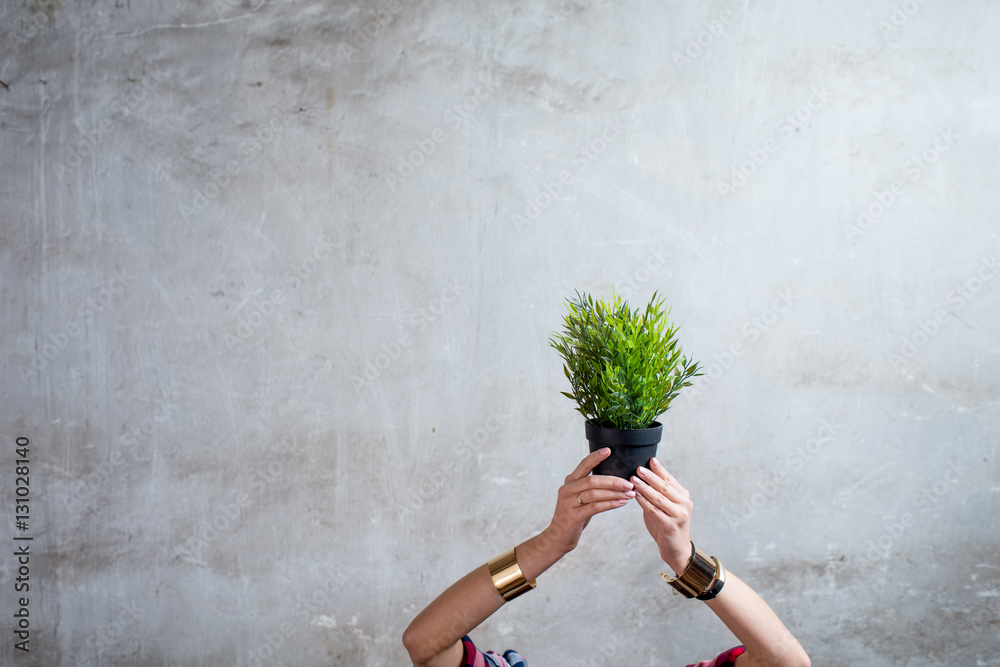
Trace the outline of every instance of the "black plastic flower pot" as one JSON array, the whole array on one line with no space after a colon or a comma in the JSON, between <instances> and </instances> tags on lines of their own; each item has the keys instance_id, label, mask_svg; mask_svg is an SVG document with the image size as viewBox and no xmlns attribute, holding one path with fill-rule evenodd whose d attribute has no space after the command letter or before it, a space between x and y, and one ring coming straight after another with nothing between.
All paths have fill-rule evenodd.
<instances>
[{"instance_id":1,"label":"black plastic flower pot","mask_svg":"<svg viewBox=\"0 0 1000 667\"><path fill-rule=\"evenodd\" d=\"M612 453L593 470L593 474L604 475L611 475L626 479L636 474L638 466L649 468L651 459L656 455L657 447L662 435L662 424L655 422L647 429L621 429L601 427L587 420L586 425L586 433L591 453L608 446Z\"/></svg>"}]
</instances>

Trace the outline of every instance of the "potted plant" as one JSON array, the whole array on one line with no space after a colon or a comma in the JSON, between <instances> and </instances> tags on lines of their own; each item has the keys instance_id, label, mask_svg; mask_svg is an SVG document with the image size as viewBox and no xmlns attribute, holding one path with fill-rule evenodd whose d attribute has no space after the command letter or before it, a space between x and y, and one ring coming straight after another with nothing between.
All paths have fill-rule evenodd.
<instances>
[{"instance_id":1,"label":"potted plant","mask_svg":"<svg viewBox=\"0 0 1000 667\"><path fill-rule=\"evenodd\" d=\"M587 419L585 429L591 452L608 446L612 454L594 469L594 474L607 474L629 479L640 465L648 467L661 438L662 426L656 419L667 410L682 388L691 384L690 379L700 374L698 365L684 357L676 335L678 328L669 321L669 310L663 298L654 293L645 310L633 309L612 288L610 301L595 300L588 294L577 291L576 299L566 299L567 309L562 332L554 333L549 342L564 359L564 370L573 392L560 392L576 402L578 411Z\"/></svg>"}]
</instances>

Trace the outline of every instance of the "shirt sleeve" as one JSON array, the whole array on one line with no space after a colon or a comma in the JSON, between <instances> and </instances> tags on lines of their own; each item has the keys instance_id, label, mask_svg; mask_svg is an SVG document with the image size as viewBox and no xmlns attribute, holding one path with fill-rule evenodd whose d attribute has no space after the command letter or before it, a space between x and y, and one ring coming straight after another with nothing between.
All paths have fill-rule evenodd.
<instances>
[{"instance_id":1,"label":"shirt sleeve","mask_svg":"<svg viewBox=\"0 0 1000 667\"><path fill-rule=\"evenodd\" d=\"M462 638L464 652L463 663L463 667L485 667L485 658L475 645L469 636L467 635Z\"/></svg>"},{"instance_id":2,"label":"shirt sleeve","mask_svg":"<svg viewBox=\"0 0 1000 667\"><path fill-rule=\"evenodd\" d=\"M493 665L523 665L527 667L527 664L520 655L512 651L507 652L503 658L491 651L487 653L490 658L476 647L470 637L466 635L462 639L464 653L463 662L463 667L489 667ZM712 660L702 661L686 667L732 667L736 658L746 652L744 646L737 646L720 654ZM511 659L509 663L504 658Z\"/></svg>"},{"instance_id":3,"label":"shirt sleeve","mask_svg":"<svg viewBox=\"0 0 1000 667\"><path fill-rule=\"evenodd\" d=\"M686 667L732 667L734 662L737 657L745 653L746 649L742 646L737 646L720 654L712 660L702 661Z\"/></svg>"},{"instance_id":4,"label":"shirt sleeve","mask_svg":"<svg viewBox=\"0 0 1000 667\"><path fill-rule=\"evenodd\" d=\"M522 656L515 651L506 651L503 656L491 651L482 653L467 634L462 640L464 653L463 662L463 667L527 667L527 663Z\"/></svg>"}]
</instances>

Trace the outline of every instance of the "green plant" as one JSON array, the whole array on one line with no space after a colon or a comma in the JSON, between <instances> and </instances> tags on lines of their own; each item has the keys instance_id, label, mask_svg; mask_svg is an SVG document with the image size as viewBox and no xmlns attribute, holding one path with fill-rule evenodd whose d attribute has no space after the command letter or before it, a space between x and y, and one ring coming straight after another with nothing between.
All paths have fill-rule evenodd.
<instances>
[{"instance_id":1,"label":"green plant","mask_svg":"<svg viewBox=\"0 0 1000 667\"><path fill-rule=\"evenodd\" d=\"M669 322L669 311L663 298L654 293L644 312L637 308L634 312L612 289L610 303L577 291L576 299L568 299L563 331L552 335L550 343L564 359L564 372L569 379L573 392L560 392L577 403L577 411L599 426L623 429L647 429L667 409L682 387L690 386L692 377L700 375L698 364L686 359L676 338L677 327Z\"/></svg>"}]
</instances>

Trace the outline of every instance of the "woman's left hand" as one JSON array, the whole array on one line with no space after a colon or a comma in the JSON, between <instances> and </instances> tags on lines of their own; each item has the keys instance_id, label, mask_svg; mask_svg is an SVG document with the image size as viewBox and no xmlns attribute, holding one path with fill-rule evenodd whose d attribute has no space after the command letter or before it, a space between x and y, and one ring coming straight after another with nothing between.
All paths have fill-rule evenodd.
<instances>
[{"instance_id":1,"label":"woman's left hand","mask_svg":"<svg viewBox=\"0 0 1000 667\"><path fill-rule=\"evenodd\" d=\"M639 478L633 476L632 480L638 493L637 500L642 509L645 526L658 545L661 558L677 573L683 572L691 556L690 531L690 523L693 506L689 492L675 479L671 476L657 459L653 457L650 469L639 467Z\"/></svg>"}]
</instances>

